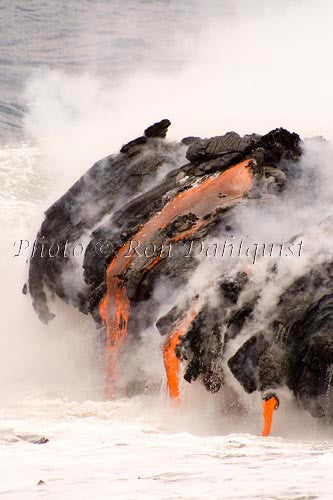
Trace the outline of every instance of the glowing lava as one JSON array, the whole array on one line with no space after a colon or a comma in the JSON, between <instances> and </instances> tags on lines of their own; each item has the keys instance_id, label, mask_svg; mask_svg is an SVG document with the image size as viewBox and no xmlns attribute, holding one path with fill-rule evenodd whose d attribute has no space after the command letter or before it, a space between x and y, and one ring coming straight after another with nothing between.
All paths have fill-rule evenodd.
<instances>
[{"instance_id":1,"label":"glowing lava","mask_svg":"<svg viewBox=\"0 0 333 500\"><path fill-rule=\"evenodd\" d=\"M245 160L224 172L207 178L200 183L180 193L167 203L164 208L147 222L141 228L131 239L137 242L143 244L180 216L191 213L199 217L195 225L169 239L168 243L184 239L194 234L207 223L205 216L213 212L218 208L227 208L243 199L244 194L251 188L253 179L250 169L250 160ZM130 310L130 302L121 275L131 264L135 258L139 258L135 254L128 256L128 241L120 249L107 268L106 277L107 291L100 305L100 315L106 326L106 397L115 396L117 375L117 359L119 348L123 345L128 333L128 325ZM170 395L179 398L178 368L179 364L174 351L180 336L184 334L192 320L176 330L166 342L164 349L164 358ZM160 261L159 256L151 262L147 259L146 273Z\"/></svg>"},{"instance_id":2,"label":"glowing lava","mask_svg":"<svg viewBox=\"0 0 333 500\"><path fill-rule=\"evenodd\" d=\"M198 312L196 308L195 308L187 314L186 317L181 320L164 344L163 349L163 359L166 372L168 388L170 397L175 401L179 400L180 393L179 374L179 360L176 355L175 348L178 345L180 336L185 335L189 327L195 318Z\"/></svg>"},{"instance_id":3,"label":"glowing lava","mask_svg":"<svg viewBox=\"0 0 333 500\"><path fill-rule=\"evenodd\" d=\"M271 427L272 423L273 413L278 408L279 404L278 400L275 396L271 396L262 402L263 406L264 426L264 428L262 432L262 436L266 437L270 435Z\"/></svg>"}]
</instances>

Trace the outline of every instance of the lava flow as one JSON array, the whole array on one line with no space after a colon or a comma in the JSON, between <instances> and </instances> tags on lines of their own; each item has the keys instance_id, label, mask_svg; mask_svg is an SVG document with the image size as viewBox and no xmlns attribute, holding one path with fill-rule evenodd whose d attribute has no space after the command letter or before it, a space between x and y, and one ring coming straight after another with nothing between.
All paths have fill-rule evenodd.
<instances>
[{"instance_id":1,"label":"lava flow","mask_svg":"<svg viewBox=\"0 0 333 500\"><path fill-rule=\"evenodd\" d=\"M217 392L224 386L224 363L246 393L260 392L271 396L286 385L303 408L316 418L333 414L332 404L322 409L321 401L327 400L327 372L332 361L330 335L333 322L332 255L328 252L308 266L297 266L300 275L291 273L286 288L278 288L272 319L268 308L265 331L255 321L268 287L277 282L286 269L280 262L260 267L266 276L256 280L257 267L244 262L244 272L224 272L224 266L217 266L213 282L214 303L205 295L206 285L194 275L200 261L180 254L184 242L189 243L218 234L218 224L224 225L223 233L246 226L246 219L239 226L240 205L248 203L246 195L251 189L251 209L258 210L259 221L266 216L265 207L285 213L285 200L290 198L296 209L303 209L303 200L292 193L299 193L300 179L308 186L307 199L317 199L317 183L308 185L309 174L300 160L307 150L299 135L279 127L263 135L254 133L241 136L234 131L208 138L189 136L178 142L164 142L170 120L164 119L147 128L142 135L125 144L118 153L98 161L62 196L49 207L36 237L36 249L29 260L29 277L22 290L31 296L33 306L41 321L47 325L55 316L48 307L53 298L59 298L84 314L90 314L99 328L103 325L106 335L105 363L107 396L114 396L120 386L119 357L129 333L139 339L141 329L156 327L165 338L163 355L170 397L179 400L179 359L184 363L184 380L190 382L199 379L209 392ZM157 296L152 294L154 285L166 282L174 287L188 285L189 294L191 278L197 279L196 296L171 306L168 312L157 307ZM332 233L332 218L330 214L315 229L310 219L301 234L292 237L288 243L288 256L295 244L301 249L303 238L330 240ZM70 255L64 260L67 243L88 234L90 238L80 270ZM275 406L274 401L265 397L263 435L269 435ZM96 250L109 235L118 246L111 259ZM230 358L224 343L235 342L240 345ZM151 188L145 189L152 176L162 179ZM52 256L55 236L59 242L59 255ZM185 154L187 163L183 165L178 160ZM76 280L78 269L84 281ZM320 141L320 147L326 148L325 141ZM196 298L201 302L197 313ZM316 179L317 163L312 176ZM165 165L171 167L165 175ZM249 279L248 274L254 274L254 280Z\"/></svg>"},{"instance_id":2,"label":"lava flow","mask_svg":"<svg viewBox=\"0 0 333 500\"><path fill-rule=\"evenodd\" d=\"M188 230L181 232L169 239L168 243L181 240L195 234L205 223L205 216L220 207L227 208L233 203L241 201L245 193L251 189L253 177L250 168L250 159L239 163L221 174L207 178L199 184L180 193L167 203L164 208L147 222L141 228L132 238L141 245L180 216L192 213L198 217L198 221ZM106 327L106 397L115 396L116 390L118 353L128 334L128 325L130 310L130 302L121 275L131 264L137 255L128 256L128 241L121 248L108 266L106 273L107 291L99 306L100 315ZM185 333L191 321L187 321L182 327L177 329L167 341L164 348L164 359L166 367L170 395L177 398L179 394L178 379L178 365L174 351L180 335ZM155 258L153 262L148 263L145 269L146 273L159 262L160 258Z\"/></svg>"},{"instance_id":3,"label":"lava flow","mask_svg":"<svg viewBox=\"0 0 333 500\"><path fill-rule=\"evenodd\" d=\"M179 360L176 354L175 349L179 342L181 336L186 334L189 327L197 315L198 311L195 306L188 313L176 326L173 332L169 336L163 346L163 358L167 379L167 383L170 397L175 401L179 400L180 393L179 374Z\"/></svg>"},{"instance_id":4,"label":"lava flow","mask_svg":"<svg viewBox=\"0 0 333 500\"><path fill-rule=\"evenodd\" d=\"M262 404L263 404L264 427L262 434L263 437L266 437L270 435L271 427L272 426L273 412L278 409L279 404L278 399L274 396L270 396L265 399Z\"/></svg>"}]
</instances>

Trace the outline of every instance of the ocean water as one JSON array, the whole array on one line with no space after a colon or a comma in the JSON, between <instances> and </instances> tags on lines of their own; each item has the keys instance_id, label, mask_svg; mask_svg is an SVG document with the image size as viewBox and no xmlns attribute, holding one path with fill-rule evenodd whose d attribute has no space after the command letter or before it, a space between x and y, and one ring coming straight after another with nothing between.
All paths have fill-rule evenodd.
<instances>
[{"instance_id":1,"label":"ocean water","mask_svg":"<svg viewBox=\"0 0 333 500\"><path fill-rule=\"evenodd\" d=\"M287 126L304 136L323 135L332 139L332 75L329 63L332 42L330 2L259 1L133 0L0 0L0 267L1 271L0 390L0 496L5 499L55 498L70 499L110 498L127 500L156 499L262 499L297 500L332 499L333 440L331 427L319 424L296 408L289 393L282 394L271 438L261 438L261 398L239 393L243 411L232 410L229 394L211 395L195 384L182 386L182 406L174 408L166 398L159 337L153 332L148 348L150 363L143 368L159 388L151 394L111 401L103 400L103 378L96 349L96 334L93 322L63 304L55 304L57 318L48 328L39 323L28 299L21 292L27 273L26 256L14 257L19 239L32 241L43 217L43 211L96 160L119 149L121 144L139 134L150 123L166 116L171 119L170 139L179 139L187 134L208 136L234 129L242 133L266 131L277 126ZM37 444L42 437L49 442Z\"/></svg>"},{"instance_id":2,"label":"ocean water","mask_svg":"<svg viewBox=\"0 0 333 500\"><path fill-rule=\"evenodd\" d=\"M37 0L3 0L0 5L1 51L0 65L1 69L1 94L0 109L1 139L8 134L9 140L22 131L22 123L27 104L22 97L26 83L33 73L45 69L49 71L55 70L79 74L87 71L107 78L111 87L124 75L135 72L142 66L149 67L151 71L176 71L186 56L185 50L181 46L180 30L185 36L187 31L192 32L200 27L198 15L201 9L200 2L186 1L178 2L174 1L98 0L71 0L67 2L60 0L51 1Z\"/></svg>"}]
</instances>

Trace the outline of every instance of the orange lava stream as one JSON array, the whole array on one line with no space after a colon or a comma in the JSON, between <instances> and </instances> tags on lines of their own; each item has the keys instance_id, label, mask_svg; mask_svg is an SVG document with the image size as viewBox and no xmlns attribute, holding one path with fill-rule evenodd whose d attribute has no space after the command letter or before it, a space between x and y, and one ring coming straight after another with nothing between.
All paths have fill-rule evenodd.
<instances>
[{"instance_id":1,"label":"orange lava stream","mask_svg":"<svg viewBox=\"0 0 333 500\"><path fill-rule=\"evenodd\" d=\"M175 401L179 401L180 392L179 375L179 366L180 362L175 353L175 347L178 345L180 336L185 335L189 327L195 318L198 312L195 308L187 314L187 315L177 326L173 333L168 337L163 347L163 357L166 374L169 393L170 397Z\"/></svg>"},{"instance_id":2,"label":"orange lava stream","mask_svg":"<svg viewBox=\"0 0 333 500\"><path fill-rule=\"evenodd\" d=\"M262 432L262 436L266 437L270 435L271 428L273 415L274 410L276 410L278 406L278 400L273 396L268 399L269 400L265 400L262 402L263 406L264 426L264 428Z\"/></svg>"},{"instance_id":3,"label":"orange lava stream","mask_svg":"<svg viewBox=\"0 0 333 500\"><path fill-rule=\"evenodd\" d=\"M178 217L190 212L195 214L200 219L192 228L177 235L168 242L178 241L195 233L205 222L203 217L218 207L228 207L234 201L240 201L245 193L252 187L252 175L249 168L250 160L246 160L218 175L212 176L191 188L178 194L175 198L168 202L163 209L142 226L140 230L131 239L143 245L157 231L164 228ZM139 257L134 254L126 257L128 250L129 242L126 242L121 248L108 266L106 273L107 291L100 305L100 315L106 326L106 397L115 396L117 375L117 357L120 348L124 343L128 333L128 324L130 309L130 303L120 275L131 263L134 259ZM159 262L160 256L147 265L146 272ZM177 334L171 342L173 352L177 339ZM168 382L173 384L172 378L168 377ZM170 364L178 369L174 361Z\"/></svg>"}]
</instances>

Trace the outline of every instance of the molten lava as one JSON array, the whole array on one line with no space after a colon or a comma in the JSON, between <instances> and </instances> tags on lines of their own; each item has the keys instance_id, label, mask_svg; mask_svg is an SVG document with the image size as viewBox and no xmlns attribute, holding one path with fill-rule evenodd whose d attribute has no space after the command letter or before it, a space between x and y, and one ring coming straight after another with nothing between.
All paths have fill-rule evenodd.
<instances>
[{"instance_id":1,"label":"molten lava","mask_svg":"<svg viewBox=\"0 0 333 500\"><path fill-rule=\"evenodd\" d=\"M185 318L182 319L176 327L174 331L170 334L163 346L163 357L166 374L169 393L170 397L175 401L179 400L180 393L179 378L179 360L176 354L175 349L179 342L181 336L186 334L187 331L192 322L195 318L198 312L197 308L194 307L192 311L189 311Z\"/></svg>"},{"instance_id":2,"label":"molten lava","mask_svg":"<svg viewBox=\"0 0 333 500\"><path fill-rule=\"evenodd\" d=\"M105 297L100 305L100 314L104 322L108 325L106 329L106 379L109 383L106 387L106 395L111 398L115 393L115 386L117 378L117 356L119 349L127 337L130 302L127 296L126 289L121 286L121 280L115 277L110 284L114 287L106 302ZM108 315L106 312L106 303L108 308Z\"/></svg>"},{"instance_id":3,"label":"molten lava","mask_svg":"<svg viewBox=\"0 0 333 500\"><path fill-rule=\"evenodd\" d=\"M275 396L271 396L263 401L263 408L264 424L264 428L262 432L262 436L266 437L270 435L271 427L272 423L273 413L278 408L279 404L278 400Z\"/></svg>"},{"instance_id":4,"label":"molten lava","mask_svg":"<svg viewBox=\"0 0 333 500\"><path fill-rule=\"evenodd\" d=\"M167 203L163 209L142 226L140 230L133 236L133 240L141 244L145 243L159 231L167 226L180 216L190 213L194 214L199 218L192 228L179 233L168 240L168 243L184 239L194 234L207 223L205 216L219 208L228 208L233 203L240 202L246 192L250 190L253 178L250 169L250 160L245 160L224 172L210 177L198 184L180 193ZM130 310L130 303L121 274L130 267L137 255L128 255L128 241L120 249L107 268L106 275L107 290L99 308L101 317L106 327L106 395L111 397L115 394L117 374L117 359L118 353L128 334L128 325ZM180 335L184 335L193 318L191 317L175 330L167 341L164 348L164 360L166 368L170 395L175 398L179 397L178 362L174 350ZM159 262L161 257L157 257L151 263L147 259L146 273Z\"/></svg>"}]
</instances>

